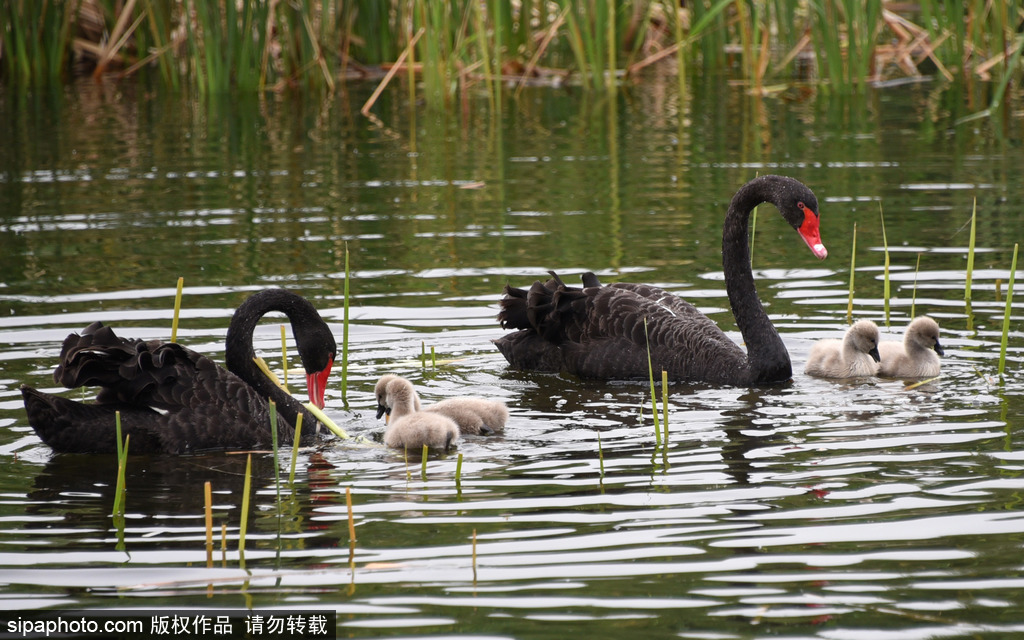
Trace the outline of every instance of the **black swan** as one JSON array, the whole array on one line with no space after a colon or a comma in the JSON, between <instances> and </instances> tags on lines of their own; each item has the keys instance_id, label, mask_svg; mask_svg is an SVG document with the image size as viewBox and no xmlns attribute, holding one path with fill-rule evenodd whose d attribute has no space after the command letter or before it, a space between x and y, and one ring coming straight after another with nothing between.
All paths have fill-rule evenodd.
<instances>
[{"instance_id":1,"label":"black swan","mask_svg":"<svg viewBox=\"0 0 1024 640\"><path fill-rule=\"evenodd\" d=\"M874 376L878 373L880 357L879 350L879 331L877 325L869 320L860 320L850 327L842 340L832 339L819 340L812 346L805 368L805 373L812 376L837 379Z\"/></svg>"},{"instance_id":2,"label":"black swan","mask_svg":"<svg viewBox=\"0 0 1024 640\"><path fill-rule=\"evenodd\" d=\"M421 410L419 398L409 380L389 374L378 382L375 389L378 405L377 418L387 412L390 418L384 434L385 446L419 453L425 444L430 450L447 452L459 439L460 434L458 425L450 418L440 413Z\"/></svg>"},{"instance_id":3,"label":"black swan","mask_svg":"<svg viewBox=\"0 0 1024 640\"><path fill-rule=\"evenodd\" d=\"M884 377L905 378L921 378L939 376L941 368L939 356L944 355L944 350L939 341L939 324L927 316L921 316L916 318L908 325L903 342L885 341L879 344L881 360L879 375Z\"/></svg>"},{"instance_id":4,"label":"black swan","mask_svg":"<svg viewBox=\"0 0 1024 640\"><path fill-rule=\"evenodd\" d=\"M375 395L378 401L377 414L378 419L386 413L393 418L392 407L387 404L388 390L389 385L408 386L407 394L411 393L413 400L413 411L424 411L442 414L455 422L461 435L489 435L502 431L508 419L509 410L503 401L472 397L456 397L445 399L423 408L411 382L394 374L384 374L375 385Z\"/></svg>"},{"instance_id":5,"label":"black swan","mask_svg":"<svg viewBox=\"0 0 1024 640\"><path fill-rule=\"evenodd\" d=\"M506 285L498 319L503 327L519 329L494 341L513 368L524 370L566 372L586 378L609 379L648 378L648 343L655 377L664 369L674 381L694 381L743 386L785 382L793 376L788 352L758 298L750 263L748 228L749 215L757 204L773 203L820 260L828 256L820 237L817 199L810 189L795 179L768 175L756 178L740 188L733 197L725 219L722 250L726 288L735 319L747 347L747 354L715 324L689 303L652 285L623 283L601 286L593 272L583 274L583 289L566 287L554 272L546 283L537 282L527 291Z\"/></svg>"},{"instance_id":6,"label":"black swan","mask_svg":"<svg viewBox=\"0 0 1024 640\"><path fill-rule=\"evenodd\" d=\"M120 338L100 322L93 323L80 334L70 334L64 341L54 380L67 387L100 386L95 404L85 404L23 386L22 393L30 424L42 440L57 452L111 453L116 451L115 410L121 411L122 435L130 434L130 453L182 453L210 450L242 450L268 447L272 444L268 398L277 403L279 444L286 446L293 442L296 416L303 413L302 443L315 443L318 421L299 402L268 379L254 362L253 331L260 318L270 311L282 312L289 318L307 379L310 401L322 409L325 387L337 350L333 335L312 304L300 296L284 289L268 289L251 295L234 313L226 336L226 370L207 357L175 343Z\"/></svg>"}]
</instances>

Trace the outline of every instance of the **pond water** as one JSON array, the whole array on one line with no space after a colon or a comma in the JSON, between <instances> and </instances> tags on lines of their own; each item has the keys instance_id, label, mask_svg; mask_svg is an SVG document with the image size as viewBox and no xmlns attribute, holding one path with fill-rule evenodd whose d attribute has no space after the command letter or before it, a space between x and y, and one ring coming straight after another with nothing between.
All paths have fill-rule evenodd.
<instances>
[{"instance_id":1,"label":"pond water","mask_svg":"<svg viewBox=\"0 0 1024 640\"><path fill-rule=\"evenodd\" d=\"M1004 376L997 372L1013 245L1021 240L1024 151L1020 113L963 121L978 108L962 92L926 83L872 90L865 98L789 92L760 100L725 81L700 82L681 100L671 80L653 80L606 100L570 90L529 90L494 115L483 95L469 96L452 115L428 113L397 86L375 106L376 123L358 115L371 87L349 87L335 98L193 99L88 84L51 97L0 95L0 488L0 608L230 608L335 610L339 637L623 637L742 638L1002 638L1024 632L1024 454L1023 295L1013 304ZM51 374L64 336L100 319L128 337L169 338L176 278L185 280L179 342L220 360L231 311L253 290L289 287L313 301L342 341L346 247L350 265L349 367L344 395L338 365L327 393L327 413L353 435L380 436L372 384L386 371L406 375L428 402L455 395L482 395L506 400L512 414L504 436L465 438L460 480L455 454L421 461L378 447L344 443L299 452L294 484L284 482L279 506L271 454L257 452L244 564L237 552L245 456L129 456L124 526L112 520L115 456L53 454L28 427L19 391L22 383L55 392ZM759 291L795 362L791 384L759 389L673 384L668 391L668 444L656 443L647 385L510 371L491 341L504 333L494 320L503 285L526 286L554 268L570 281L592 269L605 280L650 281L689 298L739 341L725 295L720 260L722 216L736 187L764 172L792 175L816 190L829 258L819 263L769 206L757 218L753 260ZM889 339L899 339L910 316L927 313L940 321L945 352L942 377L915 388L893 380L834 382L807 377L802 368L813 340L843 335L853 254L853 317L874 319ZM280 318L267 318L256 334L258 349L280 370ZM215 567L206 567L202 484L210 481L214 495ZM977 224L971 304L964 302L971 211L976 202ZM351 490L356 540L350 547L345 491ZM885 242L889 248L891 293L884 297Z\"/></svg>"}]
</instances>

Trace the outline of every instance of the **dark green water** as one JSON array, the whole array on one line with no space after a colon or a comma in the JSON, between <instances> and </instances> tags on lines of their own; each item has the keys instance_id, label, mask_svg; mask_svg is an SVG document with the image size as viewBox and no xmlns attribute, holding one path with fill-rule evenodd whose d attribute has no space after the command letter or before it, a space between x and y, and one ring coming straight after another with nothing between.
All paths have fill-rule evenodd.
<instances>
[{"instance_id":1,"label":"dark green water","mask_svg":"<svg viewBox=\"0 0 1024 640\"><path fill-rule=\"evenodd\" d=\"M1013 245L1021 240L1023 134L1019 109L998 119L960 120L978 110L967 95L923 83L847 97L786 92L761 101L724 81L704 81L681 101L670 79L597 100L572 90L537 90L491 114L481 94L448 115L427 112L398 86L375 105L376 124L358 114L372 86L322 99L191 99L86 85L51 99L0 94L0 539L0 609L198 607L336 609L339 637L604 637L837 638L1009 637L1024 630L1022 394L1023 308L1014 302L1005 376L996 373ZM113 456L53 455L28 427L18 389L22 383L54 391L51 375L64 336L98 319L136 337L168 338L176 279L186 279L179 341L220 360L231 311L254 289L285 285L313 300L341 339L346 246L351 264L350 359L347 403L336 373L327 394L327 412L354 435L380 433L371 387L387 371L409 376L427 401L465 394L502 398L513 412L505 437L465 439L461 483L455 484L456 458L429 459L427 469L384 449L348 444L300 453L297 477L278 510L270 455L255 456L256 492L242 570L237 551L244 459L240 456L130 457L125 525L120 531L110 517L116 466ZM763 173L791 174L816 190L829 258L820 263L768 206L758 217L753 255L759 290L793 357L795 377L788 387L755 390L674 385L669 403L670 444L657 448L644 386L510 372L490 341L503 333L494 320L503 284L527 285L554 268L569 279L592 269L604 280L652 281L689 298L739 340L726 300L720 262L721 224L731 195L742 182ZM942 378L912 390L895 380L834 384L801 373L811 343L844 332L854 224L857 228L854 317L874 319L895 340L913 312L937 318L946 350ZM205 569L202 484L213 484L217 568ZM972 305L963 303L970 214L976 201L978 216ZM279 319L261 325L256 346L280 369ZM892 283L886 327L880 210L884 212ZM352 489L358 541L350 564L345 488ZM422 349L435 349L438 367L420 367ZM221 566L220 526L225 524L229 550Z\"/></svg>"}]
</instances>

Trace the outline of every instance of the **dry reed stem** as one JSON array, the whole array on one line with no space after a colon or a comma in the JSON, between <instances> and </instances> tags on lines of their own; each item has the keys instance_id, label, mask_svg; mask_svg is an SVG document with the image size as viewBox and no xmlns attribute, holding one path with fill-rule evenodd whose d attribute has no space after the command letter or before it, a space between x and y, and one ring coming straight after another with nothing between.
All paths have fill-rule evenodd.
<instances>
[{"instance_id":1,"label":"dry reed stem","mask_svg":"<svg viewBox=\"0 0 1024 640\"><path fill-rule=\"evenodd\" d=\"M386 87L397 72L398 69L409 55L411 51L425 31L425 27L421 27L400 55L395 64L388 72L363 106L359 112L365 117L371 118L370 110Z\"/></svg>"},{"instance_id":2,"label":"dry reed stem","mask_svg":"<svg viewBox=\"0 0 1024 640\"><path fill-rule=\"evenodd\" d=\"M556 35L558 30L564 22L566 16L571 9L571 5L567 5L546 31L544 36L537 50L528 62L519 81L514 95L518 97L524 87L527 80L535 69L540 58Z\"/></svg>"},{"instance_id":3,"label":"dry reed stem","mask_svg":"<svg viewBox=\"0 0 1024 640\"><path fill-rule=\"evenodd\" d=\"M212 519L212 489L210 481L204 483L205 524L206 536L206 564L207 568L213 568L213 542Z\"/></svg>"},{"instance_id":4,"label":"dry reed stem","mask_svg":"<svg viewBox=\"0 0 1024 640\"><path fill-rule=\"evenodd\" d=\"M129 0L122 9L117 21L108 38L108 43L113 42L104 47L100 55L93 73L94 79L99 79L108 63L116 56L118 52L125 44L147 15L144 11L126 31L125 24L133 12L136 0Z\"/></svg>"}]
</instances>

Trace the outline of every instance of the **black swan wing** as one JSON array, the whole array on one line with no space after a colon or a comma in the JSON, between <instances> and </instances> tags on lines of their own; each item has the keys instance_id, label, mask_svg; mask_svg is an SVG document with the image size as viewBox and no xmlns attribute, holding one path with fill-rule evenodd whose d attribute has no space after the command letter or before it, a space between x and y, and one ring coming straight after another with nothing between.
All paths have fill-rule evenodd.
<instances>
[{"instance_id":1,"label":"black swan wing","mask_svg":"<svg viewBox=\"0 0 1024 640\"><path fill-rule=\"evenodd\" d=\"M648 378L648 347L655 378L664 368L673 380L710 381L733 380L747 368L746 357L742 349L726 336L717 325L688 302L657 287L649 285L622 283L601 287L590 273L584 280L585 284L597 284L580 289L565 286L554 274L545 284L536 282L527 293L507 287L499 318L505 326L521 329L496 340L497 346L514 367L531 370L564 371L588 378L611 379Z\"/></svg>"},{"instance_id":2,"label":"black swan wing","mask_svg":"<svg viewBox=\"0 0 1024 640\"><path fill-rule=\"evenodd\" d=\"M121 410L123 433L132 433L127 425L130 415L130 428L140 430L138 447L131 445L132 451L158 450L175 453L213 449L243 449L269 446L271 442L267 402L248 384L207 357L174 343L119 338L107 327L95 322L80 335L72 334L64 342L55 380L67 387L100 386L95 407L69 401L77 410L64 403L52 404L50 415L61 410L66 413L63 430L76 429L84 439L90 432L105 442L113 442L113 418L113 410ZM290 428L278 431L286 434ZM63 439L73 439L68 433Z\"/></svg>"}]
</instances>

